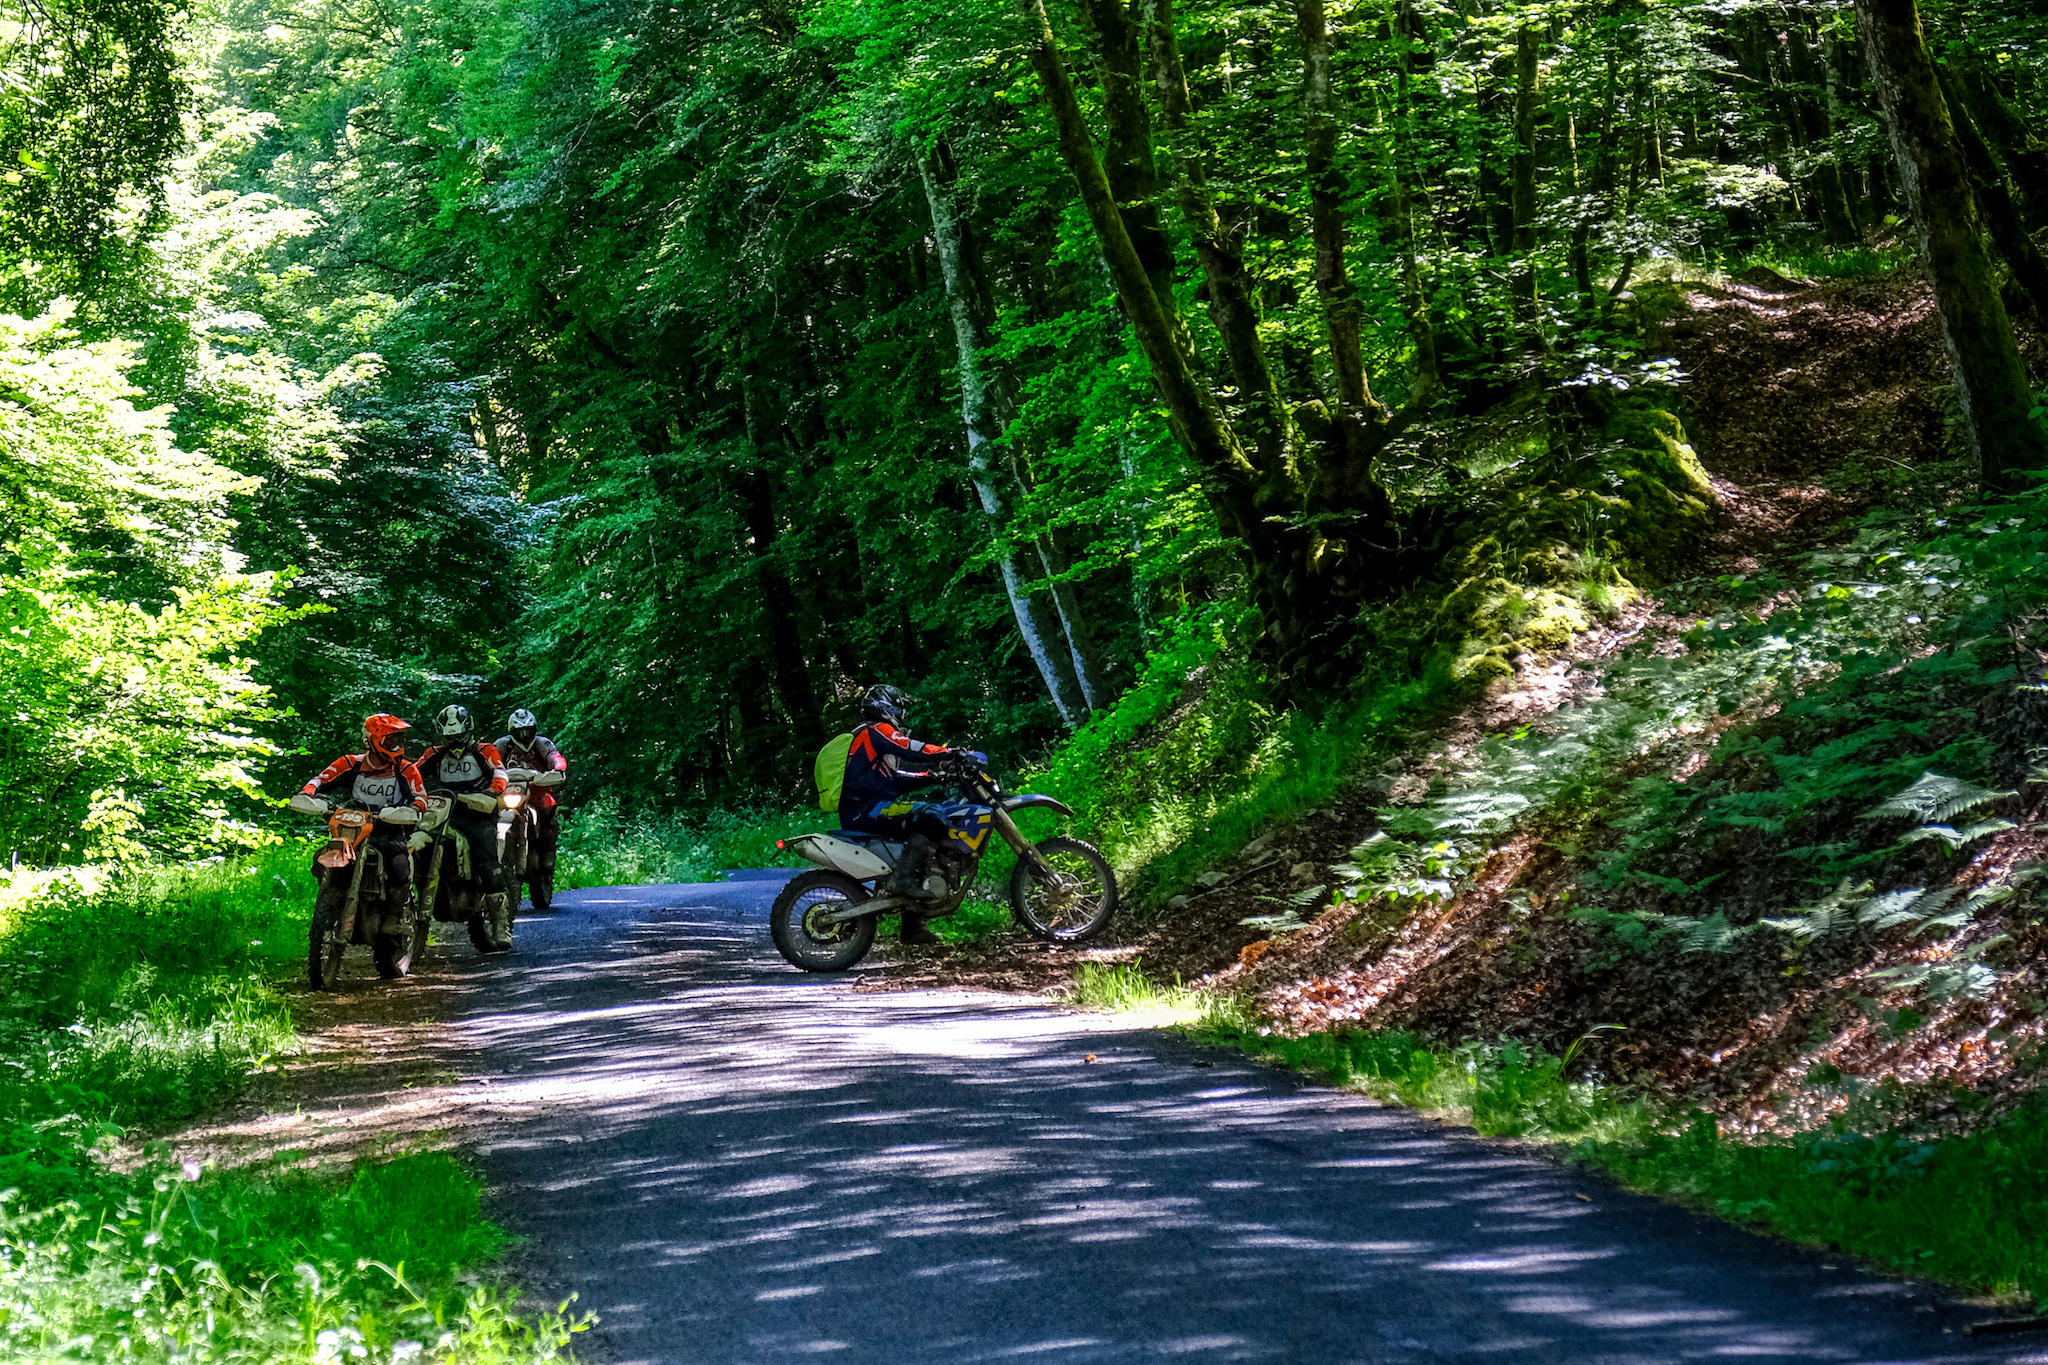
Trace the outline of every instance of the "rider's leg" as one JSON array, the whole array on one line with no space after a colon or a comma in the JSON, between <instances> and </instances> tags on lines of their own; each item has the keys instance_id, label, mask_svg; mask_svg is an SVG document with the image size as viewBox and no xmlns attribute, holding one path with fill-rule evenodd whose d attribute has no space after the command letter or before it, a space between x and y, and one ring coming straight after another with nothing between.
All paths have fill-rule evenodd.
<instances>
[{"instance_id":1,"label":"rider's leg","mask_svg":"<svg viewBox=\"0 0 2048 1365\"><path fill-rule=\"evenodd\" d=\"M538 808L536 826L532 836L541 870L553 870L560 831L560 809L552 803Z\"/></svg>"},{"instance_id":2,"label":"rider's leg","mask_svg":"<svg viewBox=\"0 0 2048 1365\"><path fill-rule=\"evenodd\" d=\"M904 858L897 868L904 884L900 893L923 899L928 896L923 884L931 863L931 852L949 837L949 828L937 808L926 803L914 803L908 821L912 832ZM943 941L925 926L925 916L907 906L901 913L901 942L907 945L932 945Z\"/></svg>"},{"instance_id":3,"label":"rider's leg","mask_svg":"<svg viewBox=\"0 0 2048 1365\"><path fill-rule=\"evenodd\" d=\"M373 836L372 842L381 855L387 898L392 906L402 911L413 900L412 867L405 835L401 833L390 836Z\"/></svg>"},{"instance_id":4,"label":"rider's leg","mask_svg":"<svg viewBox=\"0 0 2048 1365\"><path fill-rule=\"evenodd\" d=\"M475 812L459 808L450 814L450 823L468 843L479 884L485 889L482 906L493 942L500 947L508 947L511 941L511 909L497 847L497 823L494 813Z\"/></svg>"}]
</instances>

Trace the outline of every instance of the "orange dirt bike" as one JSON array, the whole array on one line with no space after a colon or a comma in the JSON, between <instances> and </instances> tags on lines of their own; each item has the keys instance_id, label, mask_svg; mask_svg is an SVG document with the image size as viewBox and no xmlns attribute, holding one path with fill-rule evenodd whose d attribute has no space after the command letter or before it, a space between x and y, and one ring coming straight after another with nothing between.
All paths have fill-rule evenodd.
<instances>
[{"instance_id":1,"label":"orange dirt bike","mask_svg":"<svg viewBox=\"0 0 2048 1365\"><path fill-rule=\"evenodd\" d=\"M803 835L777 844L819 865L822 870L803 872L786 885L771 910L770 931L778 951L794 966L814 972L843 971L857 964L872 947L880 915L908 907L927 919L953 914L971 890L992 829L1018 854L1008 890L1017 923L1045 941L1072 944L1094 937L1107 927L1116 910L1118 895L1113 870L1095 846L1075 838L1027 839L1012 817L1017 810L1042 809L1071 817L1073 812L1051 796L1004 793L996 779L964 755L950 754L933 757L930 770L951 782L966 800L938 804L951 836L929 855L921 897L912 898L879 889L905 851L905 842L853 831Z\"/></svg>"},{"instance_id":2,"label":"orange dirt bike","mask_svg":"<svg viewBox=\"0 0 2048 1365\"><path fill-rule=\"evenodd\" d=\"M557 770L537 771L525 768L508 768L509 783L505 803L511 818L504 831L503 865L506 872L507 887L514 898L514 910L522 883L536 912L550 909L554 887L554 852L537 849L542 811L532 789L556 787L567 774Z\"/></svg>"},{"instance_id":3,"label":"orange dirt bike","mask_svg":"<svg viewBox=\"0 0 2048 1365\"><path fill-rule=\"evenodd\" d=\"M456 802L478 813L497 812L501 798L488 792L459 794L436 790L428 795L428 806L411 841L419 890L418 903L429 911L431 920L464 924L474 948L485 954L508 951L510 916L503 884L486 885L475 867L468 843L448 821ZM502 801L515 807L523 797L508 788ZM494 941L493 927L503 932L505 947ZM502 916L502 922L494 926L493 919Z\"/></svg>"},{"instance_id":4,"label":"orange dirt bike","mask_svg":"<svg viewBox=\"0 0 2048 1365\"><path fill-rule=\"evenodd\" d=\"M318 890L309 932L308 977L313 989L338 989L343 959L349 944L369 944L378 974L386 979L405 976L424 947L427 925L396 878L386 876L381 852L368 841L377 824L399 827L415 825L420 813L412 806L388 806L374 811L347 801L334 808L323 798L301 794L290 799L290 807L302 813L328 816L329 840L313 861Z\"/></svg>"}]
</instances>

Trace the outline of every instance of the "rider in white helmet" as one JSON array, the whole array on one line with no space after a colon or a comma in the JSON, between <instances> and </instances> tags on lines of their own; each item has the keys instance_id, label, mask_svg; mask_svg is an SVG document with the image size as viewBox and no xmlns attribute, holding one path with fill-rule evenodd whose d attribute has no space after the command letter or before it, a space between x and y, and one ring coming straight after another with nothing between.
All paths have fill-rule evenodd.
<instances>
[{"instance_id":1,"label":"rider in white helmet","mask_svg":"<svg viewBox=\"0 0 2048 1365\"><path fill-rule=\"evenodd\" d=\"M557 771L567 773L566 759L551 739L539 733L537 717L525 707L514 710L508 720L508 733L498 739L496 747L508 767L528 768L536 772ZM555 863L560 821L554 789L550 787L535 787L529 798L535 822L533 851L541 868L551 870Z\"/></svg>"},{"instance_id":2,"label":"rider in white helmet","mask_svg":"<svg viewBox=\"0 0 2048 1365\"><path fill-rule=\"evenodd\" d=\"M422 755L418 766L430 789L458 794L486 792L501 796L507 785L505 766L495 746L476 742L474 721L465 707L451 704L442 710L434 723L439 741ZM503 949L511 947L511 908L498 853L497 812L476 811L457 801L447 823L466 840L481 884L495 889L485 897L484 905L494 946Z\"/></svg>"}]
</instances>

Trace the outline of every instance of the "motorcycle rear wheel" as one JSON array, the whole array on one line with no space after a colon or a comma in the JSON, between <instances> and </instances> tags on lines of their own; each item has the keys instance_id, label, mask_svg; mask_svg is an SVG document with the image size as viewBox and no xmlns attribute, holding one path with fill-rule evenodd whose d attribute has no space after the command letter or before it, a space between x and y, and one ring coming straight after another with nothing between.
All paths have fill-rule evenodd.
<instances>
[{"instance_id":1,"label":"motorcycle rear wheel","mask_svg":"<svg viewBox=\"0 0 2048 1365\"><path fill-rule=\"evenodd\" d=\"M795 967L810 972L837 972L849 969L866 956L875 940L878 916L871 915L830 924L823 923L821 916L871 898L871 893L855 879L837 872L820 870L801 873L786 885L771 908L771 937L782 956Z\"/></svg>"},{"instance_id":2,"label":"motorcycle rear wheel","mask_svg":"<svg viewBox=\"0 0 2048 1365\"><path fill-rule=\"evenodd\" d=\"M529 894L533 907L537 911L546 911L551 908L553 889L553 868L543 868L533 873L529 885Z\"/></svg>"},{"instance_id":3,"label":"motorcycle rear wheel","mask_svg":"<svg viewBox=\"0 0 2048 1365\"><path fill-rule=\"evenodd\" d=\"M1029 932L1044 941L1066 944L1080 943L1101 933L1109 924L1117 909L1118 893L1113 870L1098 849L1083 840L1056 836L1036 843L1037 851L1053 871L1049 877L1027 857L1019 857L1011 877L1010 894L1015 920Z\"/></svg>"}]
</instances>

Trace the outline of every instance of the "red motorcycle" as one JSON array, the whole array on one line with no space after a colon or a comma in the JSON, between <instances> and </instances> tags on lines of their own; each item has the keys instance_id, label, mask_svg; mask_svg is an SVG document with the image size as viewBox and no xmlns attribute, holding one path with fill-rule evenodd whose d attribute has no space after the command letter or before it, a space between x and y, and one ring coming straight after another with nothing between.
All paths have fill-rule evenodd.
<instances>
[{"instance_id":1,"label":"red motorcycle","mask_svg":"<svg viewBox=\"0 0 2048 1365\"><path fill-rule=\"evenodd\" d=\"M544 852L538 847L542 807L533 790L551 788L560 784L566 774L557 770L540 771L524 768L507 769L508 787L502 802L511 817L504 833L503 863L515 910L523 884L536 912L549 910L554 888L554 859L551 851Z\"/></svg>"}]
</instances>

